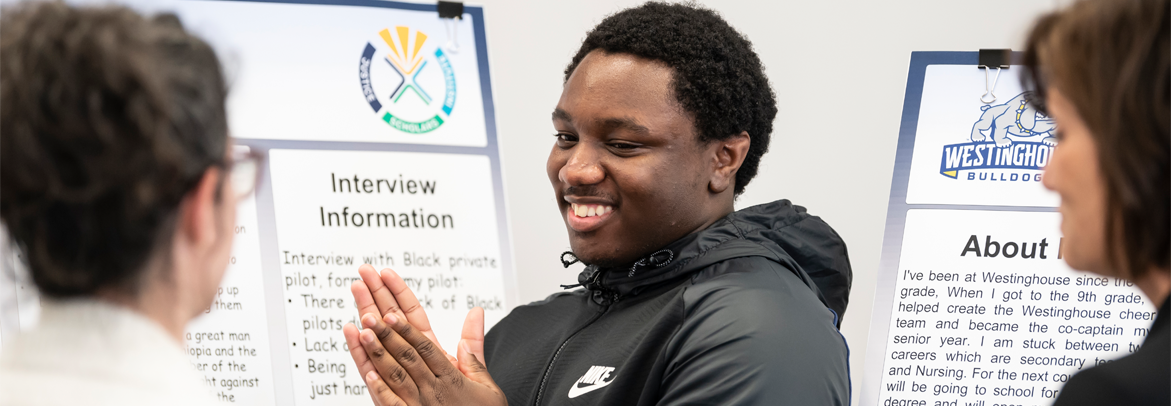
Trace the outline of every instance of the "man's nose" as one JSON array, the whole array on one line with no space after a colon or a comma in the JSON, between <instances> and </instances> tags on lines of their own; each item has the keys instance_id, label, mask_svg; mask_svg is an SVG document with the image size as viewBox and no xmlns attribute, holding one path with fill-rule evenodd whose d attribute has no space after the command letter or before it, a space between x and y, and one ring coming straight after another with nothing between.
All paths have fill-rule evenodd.
<instances>
[{"instance_id":1,"label":"man's nose","mask_svg":"<svg viewBox=\"0 0 1171 406\"><path fill-rule=\"evenodd\" d=\"M569 157L566 163L559 172L559 179L566 184L573 186L590 185L600 183L605 177L604 171L600 163L598 152L586 145L579 144L577 148L573 148Z\"/></svg>"}]
</instances>

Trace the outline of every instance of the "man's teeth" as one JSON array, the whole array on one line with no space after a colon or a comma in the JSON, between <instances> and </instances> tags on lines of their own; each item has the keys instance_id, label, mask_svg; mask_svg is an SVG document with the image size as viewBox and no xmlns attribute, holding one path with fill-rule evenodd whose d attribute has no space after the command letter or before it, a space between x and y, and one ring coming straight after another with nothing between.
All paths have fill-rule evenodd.
<instances>
[{"instance_id":1,"label":"man's teeth","mask_svg":"<svg viewBox=\"0 0 1171 406\"><path fill-rule=\"evenodd\" d=\"M612 206L598 205L585 205L571 204L571 208L577 217L586 217L599 216L613 211Z\"/></svg>"}]
</instances>

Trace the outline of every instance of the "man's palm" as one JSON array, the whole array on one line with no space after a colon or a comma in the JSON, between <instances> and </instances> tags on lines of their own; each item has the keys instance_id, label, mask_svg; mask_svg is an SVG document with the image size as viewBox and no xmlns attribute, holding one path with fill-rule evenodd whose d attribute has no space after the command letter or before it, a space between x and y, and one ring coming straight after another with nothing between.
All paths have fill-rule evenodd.
<instances>
[{"instance_id":1,"label":"man's palm","mask_svg":"<svg viewBox=\"0 0 1171 406\"><path fill-rule=\"evenodd\" d=\"M473 381L480 382L486 379L491 381L484 366L484 314L482 309L477 307L469 311L464 323L457 352L459 359L444 350L431 327L428 317L418 299L403 279L391 269L385 269L380 273L367 263L358 269L363 281L355 281L351 287L355 300L359 315L374 314L385 316L392 314L400 320L404 320L420 333L428 338L461 373ZM355 326L344 329L350 351L363 377L373 371L377 372L374 364L358 340L359 332Z\"/></svg>"}]
</instances>

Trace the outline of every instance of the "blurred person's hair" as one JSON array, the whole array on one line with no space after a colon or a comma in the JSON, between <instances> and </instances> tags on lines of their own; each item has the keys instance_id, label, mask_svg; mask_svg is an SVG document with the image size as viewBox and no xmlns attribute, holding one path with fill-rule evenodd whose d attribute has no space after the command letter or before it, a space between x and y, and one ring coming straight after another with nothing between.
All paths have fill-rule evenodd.
<instances>
[{"instance_id":1,"label":"blurred person's hair","mask_svg":"<svg viewBox=\"0 0 1171 406\"><path fill-rule=\"evenodd\" d=\"M1120 275L1134 280L1146 274L1152 266L1167 269L1171 263L1171 5L1167 0L1082 0L1064 10L1040 17L1029 36L1025 62L1031 73L1025 77L1026 85L1035 88L1039 107L1045 112L1044 99L1046 87L1056 87L1074 106L1094 137L1106 190L1106 244L1108 259Z\"/></svg>"},{"instance_id":2,"label":"blurred person's hair","mask_svg":"<svg viewBox=\"0 0 1171 406\"><path fill-rule=\"evenodd\" d=\"M105 290L136 294L149 260L165 260L180 202L211 165L223 166L227 143L226 88L219 63L211 47L185 30L175 15L164 14L148 19L125 7L76 7L57 2L35 2L4 9L0 21L0 216L24 257L35 285L47 296L61 298L92 295Z\"/></svg>"}]
</instances>

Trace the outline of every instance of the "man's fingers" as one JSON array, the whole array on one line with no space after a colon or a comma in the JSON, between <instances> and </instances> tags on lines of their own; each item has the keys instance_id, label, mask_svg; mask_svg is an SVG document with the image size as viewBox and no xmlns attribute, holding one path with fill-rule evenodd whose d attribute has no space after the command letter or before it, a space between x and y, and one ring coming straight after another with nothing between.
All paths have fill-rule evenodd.
<instances>
[{"instance_id":1,"label":"man's fingers","mask_svg":"<svg viewBox=\"0 0 1171 406\"><path fill-rule=\"evenodd\" d=\"M394 393L384 381L380 378L378 374L373 371L369 371L364 375L367 386L371 396L377 406L404 406L407 404Z\"/></svg>"},{"instance_id":2,"label":"man's fingers","mask_svg":"<svg viewBox=\"0 0 1171 406\"><path fill-rule=\"evenodd\" d=\"M457 352L460 360L459 365L460 370L466 377L474 382L487 386L494 389L499 392L499 389L490 375L486 367L477 356L472 353L468 340L461 340Z\"/></svg>"},{"instance_id":3,"label":"man's fingers","mask_svg":"<svg viewBox=\"0 0 1171 406\"><path fill-rule=\"evenodd\" d=\"M402 398L411 399L418 399L420 390L410 374L397 361L378 339L372 330L367 329L360 332L359 339L372 362L381 380Z\"/></svg>"},{"instance_id":4,"label":"man's fingers","mask_svg":"<svg viewBox=\"0 0 1171 406\"><path fill-rule=\"evenodd\" d=\"M367 285L362 281L354 281L351 285L351 292L355 299L355 304L358 311L358 316L360 317L365 314L372 313L380 314Z\"/></svg>"},{"instance_id":5,"label":"man's fingers","mask_svg":"<svg viewBox=\"0 0 1171 406\"><path fill-rule=\"evenodd\" d=\"M388 288L402 309L402 314L396 314L396 316L405 317L408 322L438 345L438 341L433 332L423 306L403 279L394 271L390 269L384 269L381 275L382 281Z\"/></svg>"},{"instance_id":6,"label":"man's fingers","mask_svg":"<svg viewBox=\"0 0 1171 406\"><path fill-rule=\"evenodd\" d=\"M476 307L470 311L465 319L457 352L459 360L458 364L460 371L472 381L496 388L495 384L488 372L484 360L484 313L482 308Z\"/></svg>"},{"instance_id":7,"label":"man's fingers","mask_svg":"<svg viewBox=\"0 0 1171 406\"><path fill-rule=\"evenodd\" d=\"M436 376L448 376L455 372L455 368L449 360L447 356L432 339L424 335L410 324L401 319L396 318L394 315L386 315L383 321L387 323L397 334L396 335L405 340L414 350Z\"/></svg>"},{"instance_id":8,"label":"man's fingers","mask_svg":"<svg viewBox=\"0 0 1171 406\"><path fill-rule=\"evenodd\" d=\"M368 282L369 286L377 286L378 291L373 296L382 310L379 314L384 315L391 311L399 318L404 318L416 328L429 338L446 354L434 333L431 327L423 306L404 280L392 269L387 268L382 270L380 275L369 271L370 277L378 276L378 283ZM456 361L454 357L446 355L454 365ZM364 281L368 275L363 273Z\"/></svg>"},{"instance_id":9,"label":"man's fingers","mask_svg":"<svg viewBox=\"0 0 1171 406\"><path fill-rule=\"evenodd\" d=\"M398 334L383 320L372 314L363 315L362 323L371 333L367 339L375 343L362 342L364 346L372 346L385 349L387 357L393 357L393 360L405 370L410 380L414 381L415 386L421 390L432 382L436 375L416 349L406 340ZM388 318L394 317L392 313L384 316ZM377 366L378 361L371 355ZM392 383L392 379L388 379L388 383Z\"/></svg>"},{"instance_id":10,"label":"man's fingers","mask_svg":"<svg viewBox=\"0 0 1171 406\"><path fill-rule=\"evenodd\" d=\"M394 313L398 316L404 316L398 302L387 287L379 273L372 266L364 265L359 268L359 273L370 292L378 311L380 317L388 313ZM386 268L383 273L390 270Z\"/></svg>"},{"instance_id":11,"label":"man's fingers","mask_svg":"<svg viewBox=\"0 0 1171 406\"><path fill-rule=\"evenodd\" d=\"M479 307L474 307L466 316L461 335L461 346L466 345L469 352L477 357L482 362L484 362L484 310ZM464 369L461 362L461 371Z\"/></svg>"},{"instance_id":12,"label":"man's fingers","mask_svg":"<svg viewBox=\"0 0 1171 406\"><path fill-rule=\"evenodd\" d=\"M361 345L359 337L360 333L357 327L348 322L343 328L343 333L352 357L359 368L359 375L365 377L369 393L375 405L382 406L391 406L406 405L392 392L388 394L389 388L379 377L378 373L372 362L369 358L364 347ZM385 390L377 388L379 383Z\"/></svg>"},{"instance_id":13,"label":"man's fingers","mask_svg":"<svg viewBox=\"0 0 1171 406\"><path fill-rule=\"evenodd\" d=\"M343 328L343 334L352 357L359 369L359 373L363 376L368 372L375 371L375 367L369 358L364 347L361 344L359 340L359 331L357 327L351 323L347 323Z\"/></svg>"}]
</instances>

